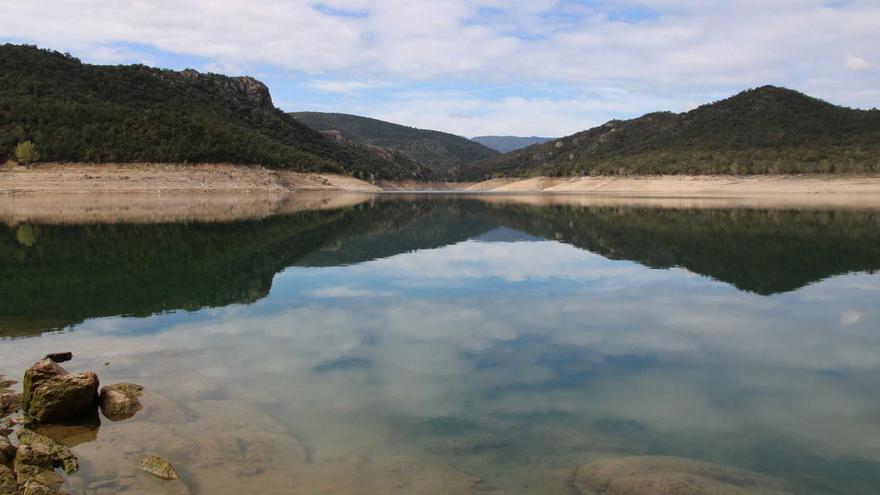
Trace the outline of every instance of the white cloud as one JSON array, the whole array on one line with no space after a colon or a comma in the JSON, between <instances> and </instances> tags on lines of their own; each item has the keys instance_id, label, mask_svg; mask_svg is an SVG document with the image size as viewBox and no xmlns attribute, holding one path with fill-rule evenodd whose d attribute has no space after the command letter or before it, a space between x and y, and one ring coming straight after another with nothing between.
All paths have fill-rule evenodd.
<instances>
[{"instance_id":1,"label":"white cloud","mask_svg":"<svg viewBox=\"0 0 880 495\"><path fill-rule=\"evenodd\" d=\"M854 70L864 70L870 67L870 64L863 58L855 55L849 54L846 59L846 64L847 68Z\"/></svg>"},{"instance_id":2,"label":"white cloud","mask_svg":"<svg viewBox=\"0 0 880 495\"><path fill-rule=\"evenodd\" d=\"M373 81L349 80L315 80L310 83L309 87L321 91L335 93L350 93L355 91L380 88L387 85L386 83Z\"/></svg>"},{"instance_id":3,"label":"white cloud","mask_svg":"<svg viewBox=\"0 0 880 495\"><path fill-rule=\"evenodd\" d=\"M862 107L877 107L877 79L870 63L859 54L874 53L880 25L880 4L871 0L830 4L816 0L764 2L759 8L750 0L723 2L665 2L657 1L601 2L589 7L566 1L453 0L328 0L321 2L256 0L251 2L180 0L138 2L34 0L28 1L0 0L0 17L6 38L34 42L101 62L119 59L113 45L130 44L209 59L209 67L238 69L263 65L313 76L312 88L333 93L351 93L386 85L401 87L437 80L454 87L463 82L486 85L540 83L599 88L614 87L630 94L648 95L637 108L639 113L661 109L650 105L656 100L675 100L677 110L712 93L726 94L764 84L784 84L838 103ZM389 97L380 104L422 104L421 113L412 107L380 111L410 125L426 124L462 134L508 133L525 134L562 134L607 120L608 114L578 108L595 101L604 102L601 95L566 94L545 99L525 87L500 99L486 95L470 95L484 109L482 117L460 117L450 109L444 115L430 105L450 106L450 102ZM846 54L845 65L851 71L840 71L841 54Z\"/></svg>"}]
</instances>

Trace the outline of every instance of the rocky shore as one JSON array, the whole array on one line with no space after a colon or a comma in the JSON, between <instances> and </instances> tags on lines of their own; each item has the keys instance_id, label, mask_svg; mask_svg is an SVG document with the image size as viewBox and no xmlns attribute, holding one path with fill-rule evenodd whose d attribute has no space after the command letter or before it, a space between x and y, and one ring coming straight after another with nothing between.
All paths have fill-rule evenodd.
<instances>
[{"instance_id":1,"label":"rocky shore","mask_svg":"<svg viewBox=\"0 0 880 495\"><path fill-rule=\"evenodd\" d=\"M110 421L128 420L143 408L139 400L144 388L136 384L123 383L106 386L99 390L99 378L93 371L71 374L58 364L73 359L71 352L48 354L24 372L23 393L15 393L9 388L17 382L0 378L0 450L0 495L68 495L62 488L66 480L57 472L58 468L69 476L80 470L79 461L69 448L52 436L61 437L73 425L97 417L99 411ZM155 455L147 455L141 462L141 470L164 480L180 480L179 476L169 462ZM97 494L97 487L91 487Z\"/></svg>"}]
</instances>

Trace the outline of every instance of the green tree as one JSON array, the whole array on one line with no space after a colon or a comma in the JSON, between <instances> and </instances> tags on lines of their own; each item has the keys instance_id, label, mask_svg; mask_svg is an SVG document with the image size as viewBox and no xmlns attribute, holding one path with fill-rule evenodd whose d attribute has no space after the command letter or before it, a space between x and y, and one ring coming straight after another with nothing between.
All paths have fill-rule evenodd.
<instances>
[{"instance_id":1,"label":"green tree","mask_svg":"<svg viewBox=\"0 0 880 495\"><path fill-rule=\"evenodd\" d=\"M39 155L33 142L29 141L24 141L17 144L15 151L16 161L21 164L25 164L37 161L39 159Z\"/></svg>"},{"instance_id":2,"label":"green tree","mask_svg":"<svg viewBox=\"0 0 880 495\"><path fill-rule=\"evenodd\" d=\"M36 243L39 233L36 226L29 224L20 224L16 231L16 238L20 245L27 247L33 247Z\"/></svg>"}]
</instances>

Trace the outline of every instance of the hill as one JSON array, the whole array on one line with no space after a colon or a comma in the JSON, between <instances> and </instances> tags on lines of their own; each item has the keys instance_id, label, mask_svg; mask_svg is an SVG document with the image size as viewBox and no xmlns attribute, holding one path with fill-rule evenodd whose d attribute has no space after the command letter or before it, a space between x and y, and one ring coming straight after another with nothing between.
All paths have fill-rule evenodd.
<instances>
[{"instance_id":1,"label":"hill","mask_svg":"<svg viewBox=\"0 0 880 495\"><path fill-rule=\"evenodd\" d=\"M477 142L502 153L506 153L537 144L541 144L552 140L556 138L539 137L533 136L529 137L507 136L479 136L471 138L472 141Z\"/></svg>"},{"instance_id":2,"label":"hill","mask_svg":"<svg viewBox=\"0 0 880 495\"><path fill-rule=\"evenodd\" d=\"M532 146L483 161L473 169L473 179L488 176L678 174L859 173L880 172L880 111L844 108L785 88L765 86L683 113L657 112L630 120L615 120L594 128L550 142Z\"/></svg>"},{"instance_id":3,"label":"hill","mask_svg":"<svg viewBox=\"0 0 880 495\"><path fill-rule=\"evenodd\" d=\"M222 162L264 165L295 170L345 173L364 178L428 178L429 171L401 153L336 142L303 125L274 106L268 88L253 78L203 74L190 69L180 72L152 68L141 65L121 66L100 66L84 64L71 56L30 46L7 44L0 46L0 160L11 158L18 143L29 140L34 142L41 160L89 162Z\"/></svg>"},{"instance_id":4,"label":"hill","mask_svg":"<svg viewBox=\"0 0 880 495\"><path fill-rule=\"evenodd\" d=\"M398 151L450 178L456 178L473 162L495 156L498 152L463 137L439 131L419 129L365 117L338 113L300 112L290 114L304 124L316 130L335 135L343 141L389 149Z\"/></svg>"}]
</instances>

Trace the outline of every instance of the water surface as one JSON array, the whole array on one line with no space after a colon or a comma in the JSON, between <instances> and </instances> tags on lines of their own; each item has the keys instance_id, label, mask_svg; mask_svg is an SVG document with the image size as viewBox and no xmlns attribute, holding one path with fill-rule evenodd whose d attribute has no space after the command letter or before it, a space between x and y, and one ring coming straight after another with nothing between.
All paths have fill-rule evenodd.
<instances>
[{"instance_id":1,"label":"water surface","mask_svg":"<svg viewBox=\"0 0 880 495\"><path fill-rule=\"evenodd\" d=\"M96 369L103 383L131 381L147 386L146 409L132 420L57 432L81 458L84 470L68 483L73 494L100 480L136 493L178 489L153 484L132 468L144 453L162 454L179 467L190 493L573 493L573 470L591 460L624 455L661 454L707 460L787 479L800 494L872 494L880 487L880 281L880 212L875 210L659 205L613 201L597 207L492 198L433 196L366 197L342 205L219 221L17 223L0 228L0 374L15 376L46 352L70 350L76 355L68 370Z\"/></svg>"}]
</instances>

